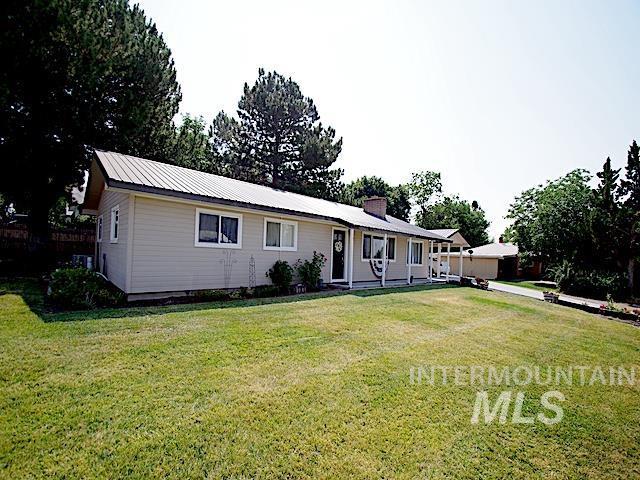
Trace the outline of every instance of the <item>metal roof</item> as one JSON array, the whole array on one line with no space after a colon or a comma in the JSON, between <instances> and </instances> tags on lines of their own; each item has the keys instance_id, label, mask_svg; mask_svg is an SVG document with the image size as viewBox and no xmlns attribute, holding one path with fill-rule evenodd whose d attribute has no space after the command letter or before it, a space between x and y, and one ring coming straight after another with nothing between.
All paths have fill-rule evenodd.
<instances>
[{"instance_id":1,"label":"metal roof","mask_svg":"<svg viewBox=\"0 0 640 480\"><path fill-rule=\"evenodd\" d=\"M470 247L470 245L466 239L462 235L458 229L428 229L432 232L443 237L451 240L453 245L465 248L466 247Z\"/></svg>"},{"instance_id":2,"label":"metal roof","mask_svg":"<svg viewBox=\"0 0 640 480\"><path fill-rule=\"evenodd\" d=\"M454 234L459 230L457 229L432 229L428 230L439 235L443 237L448 238Z\"/></svg>"},{"instance_id":3,"label":"metal roof","mask_svg":"<svg viewBox=\"0 0 640 480\"><path fill-rule=\"evenodd\" d=\"M284 213L328 220L348 226L377 231L394 233L446 242L451 241L430 231L388 215L383 219L367 213L361 208L307 196L173 165L113 152L95 150L96 159L109 187L197 200L202 201Z\"/></svg>"},{"instance_id":4,"label":"metal roof","mask_svg":"<svg viewBox=\"0 0 640 480\"><path fill-rule=\"evenodd\" d=\"M492 243L470 249L464 252L463 255L468 256L488 258L501 258L517 256L519 251L518 246L511 243ZM473 251L473 255L468 254L469 250Z\"/></svg>"}]
</instances>

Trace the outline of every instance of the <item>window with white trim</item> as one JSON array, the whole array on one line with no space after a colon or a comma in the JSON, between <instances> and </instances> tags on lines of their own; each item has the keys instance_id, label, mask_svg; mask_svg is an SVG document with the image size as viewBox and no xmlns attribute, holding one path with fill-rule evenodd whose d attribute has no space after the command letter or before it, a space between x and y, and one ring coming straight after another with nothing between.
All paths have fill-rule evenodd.
<instances>
[{"instance_id":1,"label":"window with white trim","mask_svg":"<svg viewBox=\"0 0 640 480\"><path fill-rule=\"evenodd\" d=\"M195 231L195 247L201 247L224 248L241 248L242 238L242 215L196 208Z\"/></svg>"},{"instance_id":2,"label":"window with white trim","mask_svg":"<svg viewBox=\"0 0 640 480\"><path fill-rule=\"evenodd\" d=\"M263 250L297 251L297 244L298 226L297 222L293 221L277 219L265 218L264 223Z\"/></svg>"},{"instance_id":3,"label":"window with white trim","mask_svg":"<svg viewBox=\"0 0 640 480\"><path fill-rule=\"evenodd\" d=\"M99 215L97 219L97 230L96 234L97 242L102 242L103 234L103 215Z\"/></svg>"},{"instance_id":4,"label":"window with white trim","mask_svg":"<svg viewBox=\"0 0 640 480\"><path fill-rule=\"evenodd\" d=\"M115 205L111 210L110 238L110 243L117 243L119 234L119 205Z\"/></svg>"},{"instance_id":5,"label":"window with white trim","mask_svg":"<svg viewBox=\"0 0 640 480\"><path fill-rule=\"evenodd\" d=\"M410 244L410 249L408 248L407 262L410 258L410 264L413 266L419 266L423 265L423 242L419 241L412 241Z\"/></svg>"},{"instance_id":6,"label":"window with white trim","mask_svg":"<svg viewBox=\"0 0 640 480\"><path fill-rule=\"evenodd\" d=\"M383 259L384 237L382 236L367 234L363 234L362 249L362 253L361 257L363 261L371 259ZM387 259L391 262L395 262L396 252L396 236L387 236Z\"/></svg>"}]
</instances>

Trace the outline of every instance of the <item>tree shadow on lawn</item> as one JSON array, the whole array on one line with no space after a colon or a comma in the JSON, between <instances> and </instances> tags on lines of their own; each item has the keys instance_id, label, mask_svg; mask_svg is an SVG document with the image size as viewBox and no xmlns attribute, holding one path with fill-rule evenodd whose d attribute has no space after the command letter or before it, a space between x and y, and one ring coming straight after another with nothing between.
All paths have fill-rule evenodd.
<instances>
[{"instance_id":1,"label":"tree shadow on lawn","mask_svg":"<svg viewBox=\"0 0 640 480\"><path fill-rule=\"evenodd\" d=\"M175 303L161 304L161 299L157 305L137 306L127 306L103 309L62 312L46 312L44 300L44 288L35 279L22 279L18 280L0 281L0 297L6 294L16 294L21 296L32 312L45 322L59 322L113 318L123 318L158 315L163 315L172 313L191 312L214 309L237 308L276 304L292 303L324 298L349 295L365 298L367 297L397 293L413 292L451 288L461 288L456 285L446 284L409 286L365 289L361 290L329 290L318 292L275 297L195 303Z\"/></svg>"}]
</instances>

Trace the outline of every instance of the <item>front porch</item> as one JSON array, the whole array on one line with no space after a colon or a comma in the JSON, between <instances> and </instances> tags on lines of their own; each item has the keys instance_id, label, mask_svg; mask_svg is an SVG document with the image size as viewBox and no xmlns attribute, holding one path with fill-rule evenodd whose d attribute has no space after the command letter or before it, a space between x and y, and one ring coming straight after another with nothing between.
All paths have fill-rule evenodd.
<instances>
[{"instance_id":1,"label":"front porch","mask_svg":"<svg viewBox=\"0 0 640 480\"><path fill-rule=\"evenodd\" d=\"M433 236L437 238L406 236L353 228L332 227L333 245L330 258L330 280L325 283L332 288L343 289L365 289L385 287L398 287L412 285L445 284L449 282L458 282L463 273L462 254L464 245L469 245L454 236ZM450 230L461 237L455 230Z\"/></svg>"}]
</instances>

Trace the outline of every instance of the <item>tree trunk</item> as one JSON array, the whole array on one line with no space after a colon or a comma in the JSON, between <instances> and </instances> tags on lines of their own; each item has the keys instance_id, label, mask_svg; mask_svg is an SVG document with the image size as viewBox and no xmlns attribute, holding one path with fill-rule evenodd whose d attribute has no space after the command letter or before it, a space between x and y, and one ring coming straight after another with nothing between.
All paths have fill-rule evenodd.
<instances>
[{"instance_id":1,"label":"tree trunk","mask_svg":"<svg viewBox=\"0 0 640 480\"><path fill-rule=\"evenodd\" d=\"M628 286L630 294L633 295L635 294L635 279L636 261L634 257L630 257L628 263L627 267L628 281Z\"/></svg>"},{"instance_id":2,"label":"tree trunk","mask_svg":"<svg viewBox=\"0 0 640 480\"><path fill-rule=\"evenodd\" d=\"M279 170L278 165L274 162L272 166L272 185L270 185L274 188L279 188L280 184L279 175Z\"/></svg>"}]
</instances>

